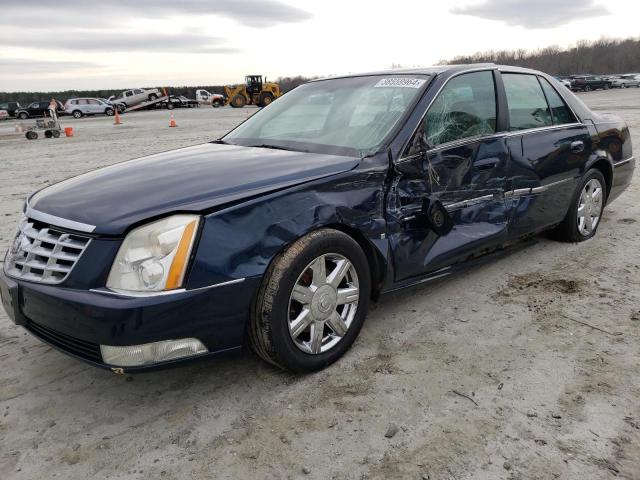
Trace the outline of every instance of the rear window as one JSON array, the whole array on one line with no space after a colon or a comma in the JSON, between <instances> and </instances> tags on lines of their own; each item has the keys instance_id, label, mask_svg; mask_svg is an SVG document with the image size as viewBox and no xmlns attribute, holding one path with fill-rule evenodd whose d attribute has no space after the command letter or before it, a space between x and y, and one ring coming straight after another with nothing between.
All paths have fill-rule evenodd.
<instances>
[{"instance_id":1,"label":"rear window","mask_svg":"<svg viewBox=\"0 0 640 480\"><path fill-rule=\"evenodd\" d=\"M529 74L514 74L504 73L502 76L507 98L510 122L510 130L514 131L551 126L553 122L550 110L537 77Z\"/></svg>"},{"instance_id":2,"label":"rear window","mask_svg":"<svg viewBox=\"0 0 640 480\"><path fill-rule=\"evenodd\" d=\"M542 77L538 77L542 86L551 110L553 123L554 125L575 123L576 120L573 114L562 98L548 81Z\"/></svg>"}]
</instances>

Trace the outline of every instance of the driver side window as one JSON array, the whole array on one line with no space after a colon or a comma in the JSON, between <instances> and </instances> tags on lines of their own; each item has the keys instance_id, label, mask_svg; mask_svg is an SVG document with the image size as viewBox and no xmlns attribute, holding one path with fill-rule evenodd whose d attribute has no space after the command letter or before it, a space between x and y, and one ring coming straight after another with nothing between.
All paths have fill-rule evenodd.
<instances>
[{"instance_id":1,"label":"driver side window","mask_svg":"<svg viewBox=\"0 0 640 480\"><path fill-rule=\"evenodd\" d=\"M424 125L424 133L428 143L431 147L458 140L496 133L496 120L497 114L495 85L492 71L484 71L465 74L455 77L449 81L439 94L428 111Z\"/></svg>"}]
</instances>

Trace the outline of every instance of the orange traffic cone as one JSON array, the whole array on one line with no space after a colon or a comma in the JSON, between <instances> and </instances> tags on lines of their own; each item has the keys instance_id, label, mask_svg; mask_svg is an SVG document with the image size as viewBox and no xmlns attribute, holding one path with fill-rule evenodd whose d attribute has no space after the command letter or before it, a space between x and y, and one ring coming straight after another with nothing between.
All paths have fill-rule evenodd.
<instances>
[{"instance_id":1,"label":"orange traffic cone","mask_svg":"<svg viewBox=\"0 0 640 480\"><path fill-rule=\"evenodd\" d=\"M115 112L114 125L118 125L122 124L120 117L119 111L118 108L115 108Z\"/></svg>"},{"instance_id":2,"label":"orange traffic cone","mask_svg":"<svg viewBox=\"0 0 640 480\"><path fill-rule=\"evenodd\" d=\"M177 124L173 114L173 112L171 112L170 117L169 127L177 127Z\"/></svg>"}]
</instances>

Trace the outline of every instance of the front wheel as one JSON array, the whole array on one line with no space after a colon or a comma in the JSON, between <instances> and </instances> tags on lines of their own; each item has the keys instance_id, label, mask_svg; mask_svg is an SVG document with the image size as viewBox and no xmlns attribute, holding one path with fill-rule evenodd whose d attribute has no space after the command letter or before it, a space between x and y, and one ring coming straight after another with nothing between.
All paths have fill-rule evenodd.
<instances>
[{"instance_id":1,"label":"front wheel","mask_svg":"<svg viewBox=\"0 0 640 480\"><path fill-rule=\"evenodd\" d=\"M108 116L113 116L115 112L114 113L114 109L109 107L105 109L105 115Z\"/></svg>"},{"instance_id":2,"label":"front wheel","mask_svg":"<svg viewBox=\"0 0 640 480\"><path fill-rule=\"evenodd\" d=\"M359 333L367 313L371 288L369 267L366 256L356 241L344 233L333 229L323 229L308 234L297 241L273 261L266 274L258 294L249 328L249 341L254 351L265 360L282 368L295 372L310 372L324 368L338 359L348 350Z\"/></svg>"},{"instance_id":3,"label":"front wheel","mask_svg":"<svg viewBox=\"0 0 640 480\"><path fill-rule=\"evenodd\" d=\"M572 199L572 203L563 222L554 230L553 235L557 240L568 242L580 242L592 238L596 233L601 220L607 195L605 178L599 169L591 169L583 177Z\"/></svg>"},{"instance_id":4,"label":"front wheel","mask_svg":"<svg viewBox=\"0 0 640 480\"><path fill-rule=\"evenodd\" d=\"M23 120L28 118L29 116L26 112L22 112L18 114L18 118Z\"/></svg>"},{"instance_id":5,"label":"front wheel","mask_svg":"<svg viewBox=\"0 0 640 480\"><path fill-rule=\"evenodd\" d=\"M584 89L585 92L590 92L592 90L590 86L585 86Z\"/></svg>"},{"instance_id":6,"label":"front wheel","mask_svg":"<svg viewBox=\"0 0 640 480\"><path fill-rule=\"evenodd\" d=\"M260 98L259 106L261 107L265 107L272 103L274 99L273 95L269 93L263 93Z\"/></svg>"},{"instance_id":7,"label":"front wheel","mask_svg":"<svg viewBox=\"0 0 640 480\"><path fill-rule=\"evenodd\" d=\"M231 102L231 106L234 108L243 108L246 104L247 103L246 98L242 95L238 94L233 97Z\"/></svg>"},{"instance_id":8,"label":"front wheel","mask_svg":"<svg viewBox=\"0 0 640 480\"><path fill-rule=\"evenodd\" d=\"M149 101L153 101L157 99L158 97L158 95L154 93L153 93L149 95L148 98Z\"/></svg>"},{"instance_id":9,"label":"front wheel","mask_svg":"<svg viewBox=\"0 0 640 480\"><path fill-rule=\"evenodd\" d=\"M82 111L76 110L74 112L73 110L72 116L77 119L81 118L83 115Z\"/></svg>"}]
</instances>

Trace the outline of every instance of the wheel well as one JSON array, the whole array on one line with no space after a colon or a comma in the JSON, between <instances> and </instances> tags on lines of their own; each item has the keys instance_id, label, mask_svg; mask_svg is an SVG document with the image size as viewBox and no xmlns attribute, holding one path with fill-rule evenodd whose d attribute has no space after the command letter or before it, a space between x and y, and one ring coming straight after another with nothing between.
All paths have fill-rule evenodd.
<instances>
[{"instance_id":1,"label":"wheel well","mask_svg":"<svg viewBox=\"0 0 640 480\"><path fill-rule=\"evenodd\" d=\"M370 266L371 282L371 296L375 301L379 296L386 269L386 263L382 256L375 248L362 232L356 229L343 224L324 225L322 228L331 228L342 232L348 235L356 241L362 249L366 256Z\"/></svg>"},{"instance_id":2,"label":"wheel well","mask_svg":"<svg viewBox=\"0 0 640 480\"><path fill-rule=\"evenodd\" d=\"M595 162L591 167L599 170L603 174L606 184L607 198L610 194L612 185L613 177L613 173L612 168L608 160L604 159L605 158L601 158Z\"/></svg>"}]
</instances>

